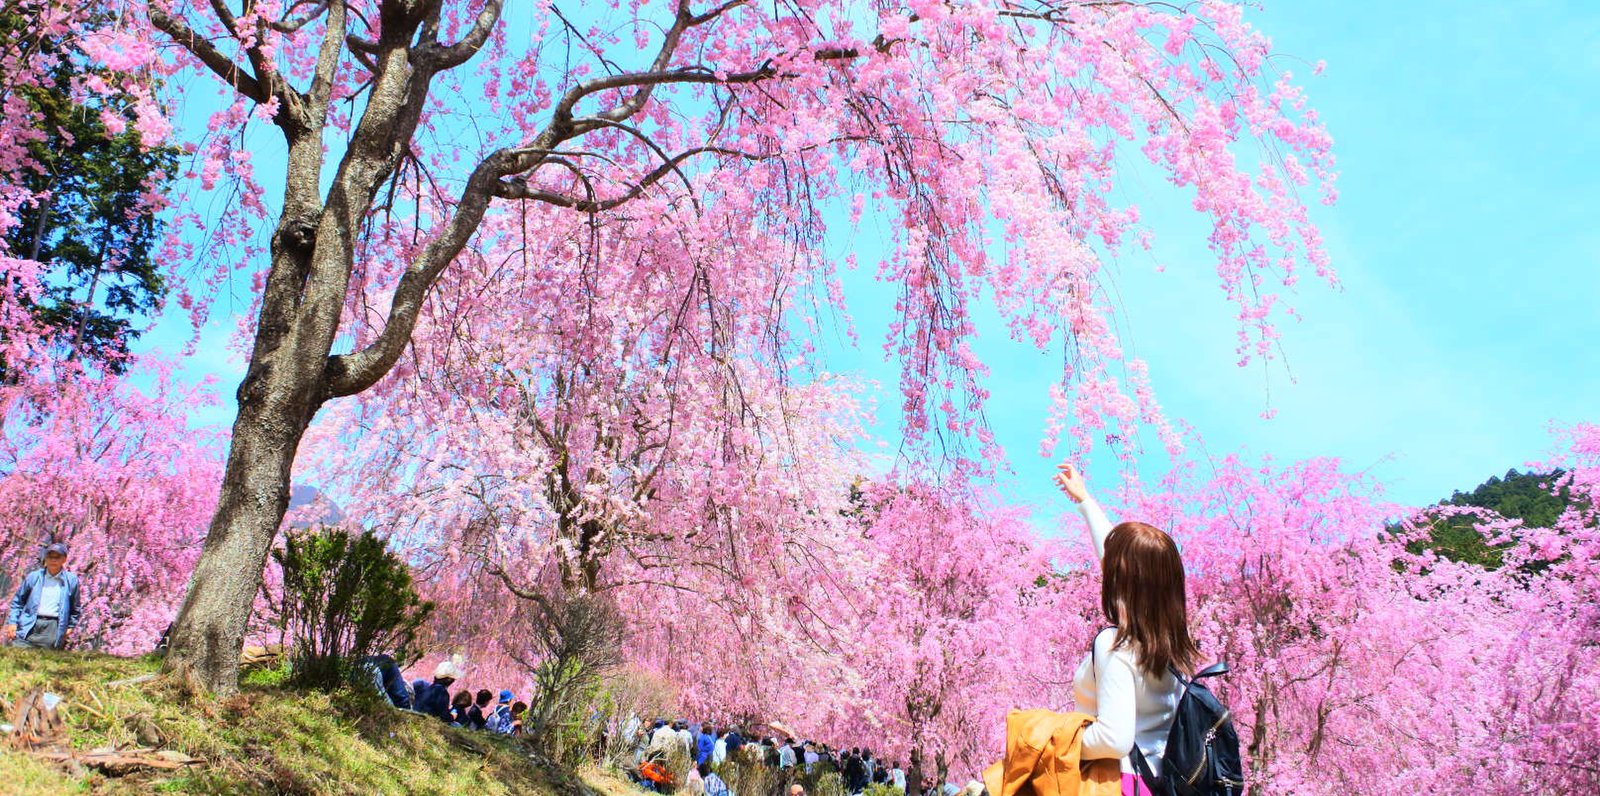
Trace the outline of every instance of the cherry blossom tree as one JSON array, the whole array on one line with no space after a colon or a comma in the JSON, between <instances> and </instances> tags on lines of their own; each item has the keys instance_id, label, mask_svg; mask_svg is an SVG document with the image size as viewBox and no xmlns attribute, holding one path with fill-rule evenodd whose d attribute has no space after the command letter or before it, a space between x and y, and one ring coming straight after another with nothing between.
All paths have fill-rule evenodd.
<instances>
[{"instance_id":1,"label":"cherry blossom tree","mask_svg":"<svg viewBox=\"0 0 1600 796\"><path fill-rule=\"evenodd\" d=\"M983 364L971 353L969 306L990 293L1017 336L1042 345L1070 337L1081 358L1075 368L1076 412L1116 423L1137 415L1143 385L1120 385L1108 365L1120 356L1105 302L1094 289L1100 251L1136 234L1138 211L1109 201L1118 153L1135 147L1186 189L1215 225L1210 238L1226 293L1240 308L1243 356L1269 348L1274 301L1268 279L1293 280L1304 263L1326 276L1326 264L1296 188L1329 177L1328 139L1288 78L1270 69L1268 42L1243 21L1241 7L1215 0L1177 10L1157 5L987 0L869 5L830 2L627 5L570 16L551 4L530 19L503 20L500 1L200 4L157 1L137 4L116 29L96 35L96 51L113 65L140 64L157 73L210 72L228 95L202 143L204 187L225 176L245 184L234 219L217 225L237 236L248 218L271 219L253 338L217 512L174 635L172 666L191 669L214 691L235 688L235 655L256 586L258 573L283 515L294 456L313 416L330 400L363 392L382 380L403 357L442 276L496 248L484 224L540 207L566 210L592 224L671 228L703 214L756 216L789 253L783 261L745 261L749 292L727 297L748 306L808 289L837 304L824 243L830 204L894 217L897 232L877 273L901 289L889 348L904 362L904 414L911 433L981 432ZM232 143L253 120L270 121L288 146L281 205L266 207L248 154ZM160 139L162 128L154 96L141 104L141 130ZM1272 158L1238 145L1256 139L1271 143ZM631 270L635 263L598 260L594 268ZM538 243L539 228L511 233ZM997 259L990 242L1014 243Z\"/></svg>"},{"instance_id":2,"label":"cherry blossom tree","mask_svg":"<svg viewBox=\"0 0 1600 796\"><path fill-rule=\"evenodd\" d=\"M72 568L81 576L85 611L74 644L124 653L148 653L176 612L184 583L195 562L221 477L220 454L223 440L216 431L187 429L188 410L215 401L207 392L182 385L145 362L130 375L156 375L143 390L122 379L83 379L69 363L67 378L41 379L37 371L27 383L0 386L0 503L13 531L0 537L0 572L20 573L37 566L44 545L57 541L69 544Z\"/></svg>"},{"instance_id":3,"label":"cherry blossom tree","mask_svg":"<svg viewBox=\"0 0 1600 796\"><path fill-rule=\"evenodd\" d=\"M871 484L862 497L867 544L876 557L861 593L861 615L845 655L867 684L868 709L847 726L854 741L910 761L912 779L925 770L943 782L950 769L976 773L992 760L1003 741L1003 718L1008 708L1031 704L1049 692L1060 668L1050 662L1064 653L1051 642L1085 637L1086 629L1053 610L1054 546L1035 538L1024 514L957 480L936 486L916 478L902 488L890 481Z\"/></svg>"},{"instance_id":4,"label":"cherry blossom tree","mask_svg":"<svg viewBox=\"0 0 1600 796\"><path fill-rule=\"evenodd\" d=\"M167 198L160 194L170 153L145 149L127 132L150 119L149 88L126 63L104 63L94 39L112 27L101 7L29 1L8 4L0 13L0 281L0 503L8 518L8 532L0 536L0 578L9 597L15 576L37 566L44 544L67 542L87 600L75 644L121 652L147 652L173 617L217 499L223 438L213 429L189 429L190 412L215 403L210 384L188 385L175 375L179 360L167 354L129 356L126 342L150 321L143 314L161 302L161 279L149 261ZM82 211L85 218L64 217L67 207Z\"/></svg>"}]
</instances>

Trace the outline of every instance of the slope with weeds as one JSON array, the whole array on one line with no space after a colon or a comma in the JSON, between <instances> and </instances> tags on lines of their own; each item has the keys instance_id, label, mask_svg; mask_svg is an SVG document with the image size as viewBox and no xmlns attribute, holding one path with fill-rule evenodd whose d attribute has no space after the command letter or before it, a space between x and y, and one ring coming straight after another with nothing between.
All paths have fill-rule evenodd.
<instances>
[{"instance_id":1,"label":"slope with weeds","mask_svg":"<svg viewBox=\"0 0 1600 796\"><path fill-rule=\"evenodd\" d=\"M159 675L158 658L128 659L85 653L58 653L0 648L0 698L13 705L38 686L63 698L58 711L66 726L65 744L80 752L107 748L172 750L200 759L200 764L176 771L139 770L119 777L81 766L55 764L0 742L0 778L9 794L93 793L319 794L526 794L530 796L593 796L598 773L580 777L537 764L527 748L513 739L449 728L429 717L393 709L379 699L349 692L330 694L295 691L269 684L266 677L249 678L238 695L221 701L195 695L179 681ZM622 783L600 783L610 792Z\"/></svg>"}]
</instances>

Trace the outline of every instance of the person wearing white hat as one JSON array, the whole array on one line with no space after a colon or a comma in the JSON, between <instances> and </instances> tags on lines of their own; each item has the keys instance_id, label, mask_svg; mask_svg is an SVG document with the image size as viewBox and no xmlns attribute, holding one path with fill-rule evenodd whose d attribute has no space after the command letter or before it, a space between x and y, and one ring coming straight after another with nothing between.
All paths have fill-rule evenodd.
<instances>
[{"instance_id":1,"label":"person wearing white hat","mask_svg":"<svg viewBox=\"0 0 1600 796\"><path fill-rule=\"evenodd\" d=\"M433 682L422 689L416 694L415 709L419 712L434 716L448 724L452 721L449 687L462 676L459 664L452 659L447 659L440 662L436 667L433 674Z\"/></svg>"}]
</instances>

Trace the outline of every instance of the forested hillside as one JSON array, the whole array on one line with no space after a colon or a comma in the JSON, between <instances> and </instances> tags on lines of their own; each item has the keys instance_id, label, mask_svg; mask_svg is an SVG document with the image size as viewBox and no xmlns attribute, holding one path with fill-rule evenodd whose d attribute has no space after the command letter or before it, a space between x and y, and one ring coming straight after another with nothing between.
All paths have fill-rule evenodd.
<instances>
[{"instance_id":1,"label":"forested hillside","mask_svg":"<svg viewBox=\"0 0 1600 796\"><path fill-rule=\"evenodd\" d=\"M1437 505L1443 507L1461 507L1483 509L1507 519L1521 520L1523 527L1552 527L1569 504L1570 497L1565 487L1556 492L1551 487L1564 473L1559 470L1541 473L1523 473L1514 468L1507 471L1504 477L1492 477L1469 492L1457 491ZM1478 564L1492 569L1500 567L1506 543L1492 544L1479 529L1482 519L1473 513L1447 513L1433 518L1429 544L1417 546L1430 548L1447 558L1461 562Z\"/></svg>"}]
</instances>

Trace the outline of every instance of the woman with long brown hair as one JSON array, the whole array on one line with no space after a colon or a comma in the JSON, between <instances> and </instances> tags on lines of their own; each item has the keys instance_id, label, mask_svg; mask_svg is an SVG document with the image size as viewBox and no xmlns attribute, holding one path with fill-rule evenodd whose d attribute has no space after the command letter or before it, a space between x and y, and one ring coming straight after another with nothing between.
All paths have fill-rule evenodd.
<instances>
[{"instance_id":1,"label":"woman with long brown hair","mask_svg":"<svg viewBox=\"0 0 1600 796\"><path fill-rule=\"evenodd\" d=\"M1124 793L1137 796L1150 793L1149 786L1138 780L1132 754L1142 754L1154 775L1160 777L1167 735L1182 692L1182 683L1172 670L1190 676L1198 660L1198 649L1188 630L1184 571L1177 545L1167 533L1141 522L1124 522L1113 526L1090 494L1081 472L1069 464L1061 464L1055 477L1058 486L1079 508L1088 525L1093 547L1102 565L1101 608L1110 626L1100 632L1075 674L1074 689L1078 710L1097 717L1082 733L1082 759L1120 759Z\"/></svg>"}]
</instances>

